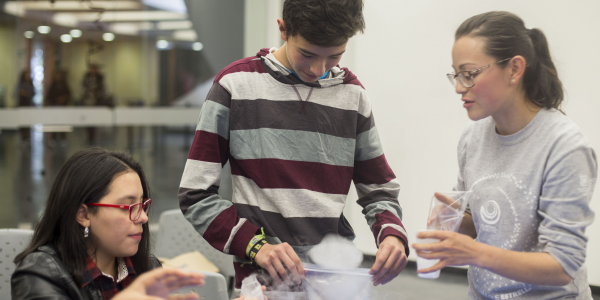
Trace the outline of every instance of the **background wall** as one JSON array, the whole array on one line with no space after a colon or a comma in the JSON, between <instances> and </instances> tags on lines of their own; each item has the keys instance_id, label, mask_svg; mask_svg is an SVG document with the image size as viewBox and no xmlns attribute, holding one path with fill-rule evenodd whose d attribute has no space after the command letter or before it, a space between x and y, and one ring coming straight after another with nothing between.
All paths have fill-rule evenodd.
<instances>
[{"instance_id":1,"label":"background wall","mask_svg":"<svg viewBox=\"0 0 600 300\"><path fill-rule=\"evenodd\" d=\"M7 21L2 21L0 24L0 48L0 71L0 86L4 91L4 105L10 107L15 105L18 100L15 100L13 96L19 72L16 65L15 40L15 25Z\"/></svg>"},{"instance_id":2,"label":"background wall","mask_svg":"<svg viewBox=\"0 0 600 300\"><path fill-rule=\"evenodd\" d=\"M244 0L231 0L227 1L215 0L205 0L201 1L189 0L185 0L188 13L194 29L197 33L198 37L198 41L202 42L204 46L203 50L213 70L219 71L232 62L242 58L244 53L244 38L245 10Z\"/></svg>"},{"instance_id":3,"label":"background wall","mask_svg":"<svg viewBox=\"0 0 600 300\"><path fill-rule=\"evenodd\" d=\"M561 1L521 0L489 1L459 0L452 1L433 1L365 0L366 32L352 39L340 65L351 67L368 91L379 132L387 158L401 185L400 202L404 212L404 223L412 241L417 230L424 228L430 199L435 191L451 190L458 171L456 148L461 131L469 120L458 96L444 75L452 71L451 51L455 29L468 17L491 10L506 10L517 14L524 20L528 28L537 27L544 31L549 42L553 57L566 91L566 99L563 108L569 118L580 126L596 151L600 151L600 105L597 88L600 78L600 2L595 0ZM375 254L374 240L357 204L348 205L345 213L358 234L355 244L366 253ZM589 278L590 284L600 285L600 269L592 267L600 265L600 220L587 229ZM597 182L591 205L594 212L600 212L600 181ZM350 203L357 197L353 188L348 198Z\"/></svg>"},{"instance_id":4,"label":"background wall","mask_svg":"<svg viewBox=\"0 0 600 300\"><path fill-rule=\"evenodd\" d=\"M244 57L253 56L262 48L279 47L284 43L281 39L276 20L282 17L283 0L245 0L244 15Z\"/></svg>"}]
</instances>

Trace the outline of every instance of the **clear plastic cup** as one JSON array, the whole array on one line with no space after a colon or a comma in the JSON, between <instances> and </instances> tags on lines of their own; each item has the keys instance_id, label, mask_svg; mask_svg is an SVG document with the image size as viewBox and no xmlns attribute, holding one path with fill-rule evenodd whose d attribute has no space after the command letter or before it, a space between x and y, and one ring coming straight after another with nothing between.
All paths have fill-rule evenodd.
<instances>
[{"instance_id":1,"label":"clear plastic cup","mask_svg":"<svg viewBox=\"0 0 600 300\"><path fill-rule=\"evenodd\" d=\"M417 256L417 270L428 268L438 263L440 259L427 259ZM437 279L440 275L440 270L434 272L428 273L418 273L418 276L422 278L433 279ZM438 239L429 238L423 239L416 237L415 244L423 244L436 243L441 241ZM425 232L431 230L421 230L417 232Z\"/></svg>"},{"instance_id":2,"label":"clear plastic cup","mask_svg":"<svg viewBox=\"0 0 600 300\"><path fill-rule=\"evenodd\" d=\"M465 212L468 201L469 191L452 191L448 192L438 192L440 195L440 199L434 195L431 200L427 225L427 229L434 230L450 231L457 232Z\"/></svg>"}]
</instances>

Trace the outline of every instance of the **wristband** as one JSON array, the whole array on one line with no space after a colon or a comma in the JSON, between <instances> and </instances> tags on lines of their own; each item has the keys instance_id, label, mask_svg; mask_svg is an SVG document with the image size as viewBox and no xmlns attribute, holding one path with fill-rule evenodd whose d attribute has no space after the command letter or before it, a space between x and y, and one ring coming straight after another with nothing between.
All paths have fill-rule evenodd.
<instances>
[{"instance_id":1,"label":"wristband","mask_svg":"<svg viewBox=\"0 0 600 300\"><path fill-rule=\"evenodd\" d=\"M251 248L249 255L250 260L254 263L255 262L255 258L257 254L262 247L263 245L267 243L265 239L263 239L259 241Z\"/></svg>"},{"instance_id":2,"label":"wristband","mask_svg":"<svg viewBox=\"0 0 600 300\"><path fill-rule=\"evenodd\" d=\"M247 257L251 256L250 255L250 252L254 246L262 240L265 240L264 228L261 228L261 234L257 235L254 236L248 244L245 252Z\"/></svg>"}]
</instances>

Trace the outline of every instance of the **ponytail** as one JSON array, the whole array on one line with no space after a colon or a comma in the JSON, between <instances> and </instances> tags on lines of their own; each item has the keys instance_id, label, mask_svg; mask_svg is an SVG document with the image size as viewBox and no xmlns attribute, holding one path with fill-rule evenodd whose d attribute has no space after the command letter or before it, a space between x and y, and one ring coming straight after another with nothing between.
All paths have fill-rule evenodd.
<instances>
[{"instance_id":1,"label":"ponytail","mask_svg":"<svg viewBox=\"0 0 600 300\"><path fill-rule=\"evenodd\" d=\"M535 57L530 65L530 69L525 72L523 80L523 86L529 99L539 107L559 109L564 96L563 88L550 54L548 44L545 35L541 30L535 28L528 31L535 53Z\"/></svg>"},{"instance_id":2,"label":"ponytail","mask_svg":"<svg viewBox=\"0 0 600 300\"><path fill-rule=\"evenodd\" d=\"M526 29L523 20L510 12L493 11L474 16L464 21L457 30L455 36L456 40L463 36L480 37L484 38L486 42L486 53L499 60L521 55L525 58L527 65L523 78L523 89L528 99L538 107L559 109L564 97L562 84L558 77L557 71L552 61L546 37L540 29ZM508 62L498 63L499 67L505 67Z\"/></svg>"}]
</instances>

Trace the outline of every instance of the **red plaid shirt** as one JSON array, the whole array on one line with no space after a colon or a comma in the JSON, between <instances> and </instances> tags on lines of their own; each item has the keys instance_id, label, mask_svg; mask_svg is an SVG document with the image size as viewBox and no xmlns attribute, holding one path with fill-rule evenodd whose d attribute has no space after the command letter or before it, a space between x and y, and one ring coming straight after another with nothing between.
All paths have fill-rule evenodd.
<instances>
[{"instance_id":1,"label":"red plaid shirt","mask_svg":"<svg viewBox=\"0 0 600 300\"><path fill-rule=\"evenodd\" d=\"M127 270L127 275L120 280L111 278L110 276L103 274L90 257L88 257L86 270L84 271L82 288L84 287L93 281L97 284L105 300L110 299L116 294L128 286L136 279L137 275L133 267L131 260L127 257L123 258L124 265ZM119 259L117 259L117 277L119 273Z\"/></svg>"}]
</instances>

